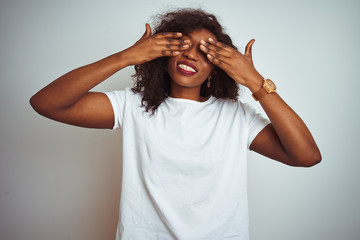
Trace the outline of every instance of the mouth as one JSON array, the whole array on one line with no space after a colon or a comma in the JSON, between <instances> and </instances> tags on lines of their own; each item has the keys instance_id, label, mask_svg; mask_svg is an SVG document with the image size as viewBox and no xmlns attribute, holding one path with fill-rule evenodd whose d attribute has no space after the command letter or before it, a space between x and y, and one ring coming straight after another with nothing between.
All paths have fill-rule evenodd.
<instances>
[{"instance_id":1,"label":"mouth","mask_svg":"<svg viewBox=\"0 0 360 240\"><path fill-rule=\"evenodd\" d=\"M188 75L188 76L196 74L198 71L196 67L191 63L186 61L182 61L177 63L177 70L184 75Z\"/></svg>"}]
</instances>

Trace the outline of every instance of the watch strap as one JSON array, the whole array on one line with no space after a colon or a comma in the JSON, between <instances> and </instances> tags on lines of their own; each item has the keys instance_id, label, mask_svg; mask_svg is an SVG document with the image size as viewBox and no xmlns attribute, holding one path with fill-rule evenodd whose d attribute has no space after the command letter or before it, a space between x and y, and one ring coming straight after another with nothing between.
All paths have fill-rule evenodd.
<instances>
[{"instance_id":1,"label":"watch strap","mask_svg":"<svg viewBox=\"0 0 360 240\"><path fill-rule=\"evenodd\" d=\"M252 97L257 101L258 101L267 94L268 94L268 93L263 86L258 90L258 91L252 94Z\"/></svg>"}]
</instances>

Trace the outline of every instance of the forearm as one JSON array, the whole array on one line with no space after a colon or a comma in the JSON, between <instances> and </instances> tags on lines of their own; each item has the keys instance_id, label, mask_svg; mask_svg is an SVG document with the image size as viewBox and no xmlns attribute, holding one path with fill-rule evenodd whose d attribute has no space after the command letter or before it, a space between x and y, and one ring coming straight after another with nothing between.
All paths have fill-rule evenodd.
<instances>
[{"instance_id":1,"label":"forearm","mask_svg":"<svg viewBox=\"0 0 360 240\"><path fill-rule=\"evenodd\" d=\"M317 163L321 160L321 155L310 132L304 123L296 113L275 93L266 94L265 96L260 91L260 103L272 123L272 124L262 130L253 141L251 144L250 149L271 158L292 166L311 166ZM256 40L252 39L246 46L244 54L231 47L210 38L208 42L202 41L200 48L207 56L208 60L223 70L238 83L248 88L253 93L259 96L258 91L262 88L263 82L263 78L254 66L252 58L252 46ZM275 85L266 86L270 88Z\"/></svg>"},{"instance_id":2,"label":"forearm","mask_svg":"<svg viewBox=\"0 0 360 240\"><path fill-rule=\"evenodd\" d=\"M285 152L286 160L284 161L291 161L287 164L296 165L310 166L317 163L321 159L321 155L317 146L308 128L302 120L282 99L277 93L266 94L259 102L269 118L274 128L282 146Z\"/></svg>"},{"instance_id":3,"label":"forearm","mask_svg":"<svg viewBox=\"0 0 360 240\"><path fill-rule=\"evenodd\" d=\"M36 109L46 111L61 110L71 106L75 103L91 89L118 71L127 66L126 56L124 52L120 52L98 61L71 71L63 75L42 89L31 98L30 101L31 105Z\"/></svg>"}]
</instances>

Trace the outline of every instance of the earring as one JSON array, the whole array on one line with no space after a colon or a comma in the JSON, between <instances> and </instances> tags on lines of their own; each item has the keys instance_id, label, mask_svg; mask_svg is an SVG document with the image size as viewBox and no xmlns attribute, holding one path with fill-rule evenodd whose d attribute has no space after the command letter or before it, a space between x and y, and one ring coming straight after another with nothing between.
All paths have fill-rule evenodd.
<instances>
[{"instance_id":1,"label":"earring","mask_svg":"<svg viewBox=\"0 0 360 240\"><path fill-rule=\"evenodd\" d=\"M211 84L211 76L209 76L207 80L207 87L210 88Z\"/></svg>"}]
</instances>

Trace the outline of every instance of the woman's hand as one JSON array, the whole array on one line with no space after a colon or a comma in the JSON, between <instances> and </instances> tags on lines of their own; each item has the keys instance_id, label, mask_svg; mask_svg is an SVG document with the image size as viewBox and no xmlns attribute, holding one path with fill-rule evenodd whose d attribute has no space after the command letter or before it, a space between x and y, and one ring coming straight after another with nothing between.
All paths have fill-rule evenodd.
<instances>
[{"instance_id":1,"label":"woman's hand","mask_svg":"<svg viewBox=\"0 0 360 240\"><path fill-rule=\"evenodd\" d=\"M178 32L163 32L155 35L151 35L151 29L149 24L146 24L146 30L143 36L132 46L124 51L128 55L126 55L129 62L128 65L135 65L144 63L160 57L168 56L169 57L178 55L180 52L189 48L189 40L178 39L182 37L182 33Z\"/></svg>"},{"instance_id":2,"label":"woman's hand","mask_svg":"<svg viewBox=\"0 0 360 240\"><path fill-rule=\"evenodd\" d=\"M245 50L245 54L241 54L240 52L233 48L210 38L206 42L202 40L200 42L200 48L207 56L207 57L212 63L221 68L231 77L238 83L247 87L253 92L257 91L261 87L263 78L254 67L252 56L252 46L255 40L253 39L247 44Z\"/></svg>"}]
</instances>

